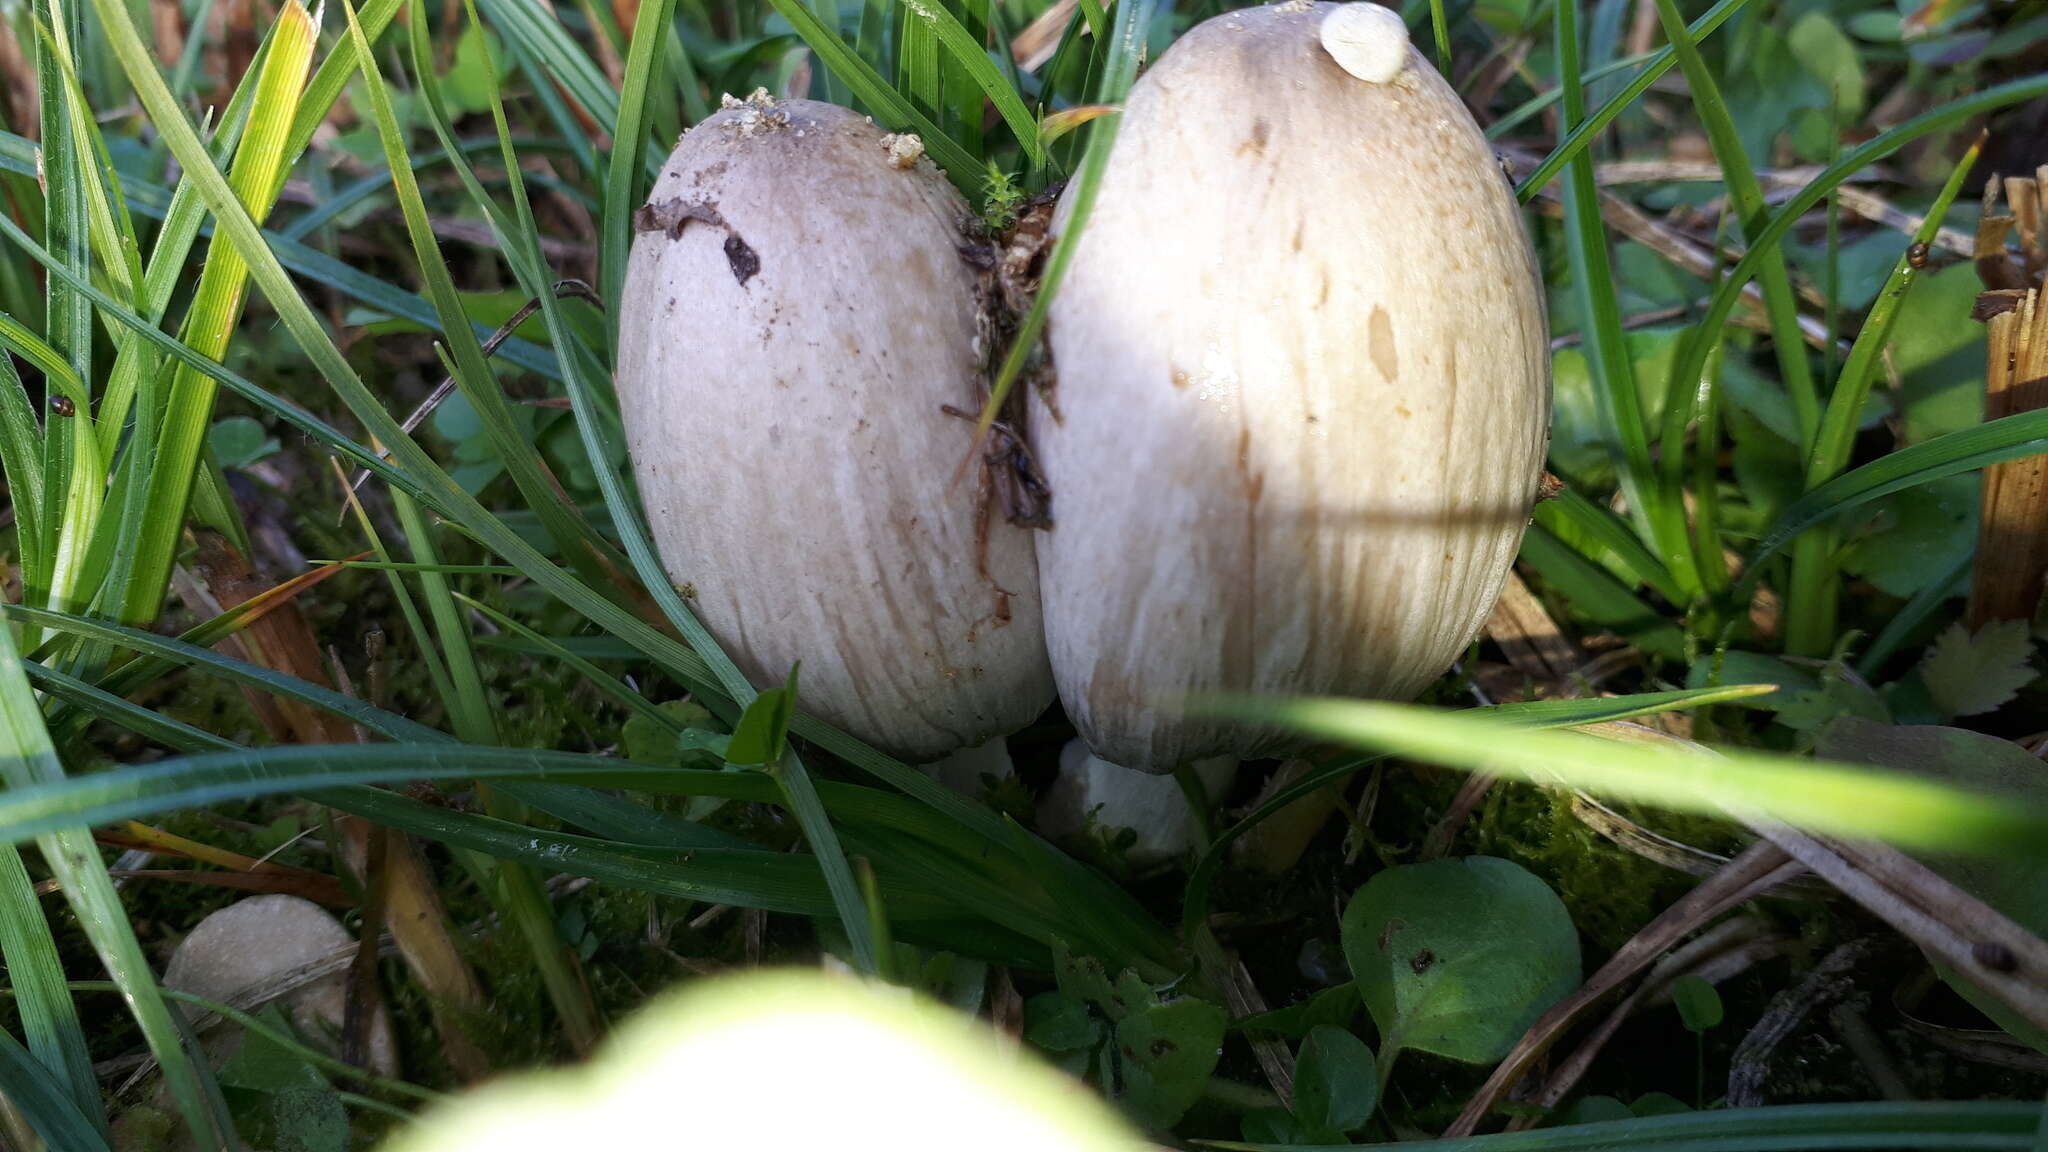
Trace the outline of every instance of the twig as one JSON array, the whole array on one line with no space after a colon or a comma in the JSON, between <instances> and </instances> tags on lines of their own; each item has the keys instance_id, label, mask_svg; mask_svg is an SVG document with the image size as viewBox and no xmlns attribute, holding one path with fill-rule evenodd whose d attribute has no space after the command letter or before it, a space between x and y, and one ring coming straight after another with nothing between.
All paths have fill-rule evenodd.
<instances>
[{"instance_id":1,"label":"twig","mask_svg":"<svg viewBox=\"0 0 2048 1152\"><path fill-rule=\"evenodd\" d=\"M1859 1009L1849 1004L1838 1004L1830 1010L1830 1022L1837 1033L1886 1099L1901 1101L1915 1099L1914 1094L1879 1036Z\"/></svg>"},{"instance_id":2,"label":"twig","mask_svg":"<svg viewBox=\"0 0 2048 1152\"><path fill-rule=\"evenodd\" d=\"M1064 33L1064 29L1073 16L1077 6L1077 0L1054 0L1056 1L1032 21L1011 40L1010 50L1020 69L1026 72L1035 72L1052 58Z\"/></svg>"},{"instance_id":3,"label":"twig","mask_svg":"<svg viewBox=\"0 0 2048 1152\"><path fill-rule=\"evenodd\" d=\"M458 388L454 376L443 378L432 391L401 423L402 430L410 435ZM485 340L482 346L482 355L487 358L494 354L526 320L541 308L542 300L537 297L529 300ZM581 280L563 279L552 285L552 291L557 298L581 297L602 309L602 299L591 286ZM371 472L366 468L358 471L350 482L350 491L357 491L370 478ZM389 449L379 449L378 458L387 463L391 459Z\"/></svg>"},{"instance_id":4,"label":"twig","mask_svg":"<svg viewBox=\"0 0 2048 1152\"><path fill-rule=\"evenodd\" d=\"M1830 840L1808 835L1754 816L1747 822L1761 834L1874 915L1886 921L1937 960L1948 965L2036 1027L2048 1028L2048 944L1993 908L1897 850L1878 844Z\"/></svg>"},{"instance_id":5,"label":"twig","mask_svg":"<svg viewBox=\"0 0 2048 1152\"><path fill-rule=\"evenodd\" d=\"M1638 1010L1668 1001L1670 986L1682 976L1695 975L1716 985L1787 948L1788 938L1769 933L1761 921L1753 917L1742 917L1719 924L1660 960L1643 980L1551 1074L1530 1102L1540 1112L1516 1117L1506 1128L1510 1131L1526 1130L1563 1102L1577 1086L1597 1056L1624 1022Z\"/></svg>"},{"instance_id":6,"label":"twig","mask_svg":"<svg viewBox=\"0 0 2048 1152\"><path fill-rule=\"evenodd\" d=\"M1731 1108L1756 1107L1765 1103L1764 1085L1768 1075L1770 1058L1780 1044L1798 1030L1811 1013L1847 996L1853 987L1850 974L1873 950L1870 937L1849 941L1830 952L1797 985L1779 992L1740 1043L1731 1061L1727 1105Z\"/></svg>"},{"instance_id":7,"label":"twig","mask_svg":"<svg viewBox=\"0 0 2048 1152\"><path fill-rule=\"evenodd\" d=\"M1292 1108L1295 1066L1293 1057L1284 1044L1269 1036L1247 1036L1255 1057L1271 1088L1285 1106ZM1223 989L1232 1017L1240 1019L1266 1012L1267 1006L1242 960L1232 955Z\"/></svg>"}]
</instances>

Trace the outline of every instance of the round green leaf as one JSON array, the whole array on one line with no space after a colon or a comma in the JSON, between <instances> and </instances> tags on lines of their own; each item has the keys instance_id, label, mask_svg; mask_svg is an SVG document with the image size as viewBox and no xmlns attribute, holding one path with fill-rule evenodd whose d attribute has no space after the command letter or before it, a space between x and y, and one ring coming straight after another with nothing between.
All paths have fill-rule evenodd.
<instances>
[{"instance_id":1,"label":"round green leaf","mask_svg":"<svg viewBox=\"0 0 2048 1152\"><path fill-rule=\"evenodd\" d=\"M1350 1031L1322 1024L1312 1029L1300 1047L1297 1058L1293 1102L1294 1113L1302 1128L1318 1136L1336 1136L1360 1127L1371 1117L1379 1096L1376 1062L1370 1049Z\"/></svg>"},{"instance_id":2,"label":"round green leaf","mask_svg":"<svg viewBox=\"0 0 2048 1152\"><path fill-rule=\"evenodd\" d=\"M1363 999L1381 1032L1380 1060L1405 1047L1479 1065L1499 1061L1541 1013L1580 983L1579 938L1561 901L1541 880L1511 861L1474 856L1393 868L1374 876L1354 896L1344 916L1342 936L1345 952Z\"/></svg>"},{"instance_id":3,"label":"round green leaf","mask_svg":"<svg viewBox=\"0 0 2048 1152\"><path fill-rule=\"evenodd\" d=\"M1701 1033L1719 1025L1724 1019L1723 1004L1714 986L1696 975L1687 975L1674 982L1671 989L1672 998L1685 1028L1693 1033Z\"/></svg>"}]
</instances>

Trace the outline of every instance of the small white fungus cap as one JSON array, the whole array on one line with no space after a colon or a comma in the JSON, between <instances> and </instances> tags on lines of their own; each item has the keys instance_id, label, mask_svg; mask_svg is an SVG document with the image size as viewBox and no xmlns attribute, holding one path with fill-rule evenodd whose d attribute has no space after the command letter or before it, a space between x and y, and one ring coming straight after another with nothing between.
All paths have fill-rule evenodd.
<instances>
[{"instance_id":1,"label":"small white fungus cap","mask_svg":"<svg viewBox=\"0 0 2048 1152\"><path fill-rule=\"evenodd\" d=\"M1320 43L1345 71L1357 78L1372 83L1387 83L1399 75L1407 63L1410 43L1406 26L1399 14L1381 4L1361 1L1337 6L1319 25Z\"/></svg>"}]
</instances>

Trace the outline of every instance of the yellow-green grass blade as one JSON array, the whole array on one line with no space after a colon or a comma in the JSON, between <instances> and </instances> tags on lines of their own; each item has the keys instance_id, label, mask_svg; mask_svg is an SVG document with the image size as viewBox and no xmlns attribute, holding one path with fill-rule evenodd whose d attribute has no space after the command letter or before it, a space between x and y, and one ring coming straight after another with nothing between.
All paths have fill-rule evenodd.
<instances>
[{"instance_id":1,"label":"yellow-green grass blade","mask_svg":"<svg viewBox=\"0 0 2048 1152\"><path fill-rule=\"evenodd\" d=\"M155 457L150 465L140 537L117 618L139 624L155 619L170 574L214 404L216 383L206 375L181 368L174 378L161 418ZM318 31L301 2L286 0L261 68L250 114L231 168L231 187L238 205L254 216L268 215L293 111L297 109ZM248 277L245 263L235 247L216 240L210 247L185 327L189 345L214 361L223 359L245 300Z\"/></svg>"},{"instance_id":2,"label":"yellow-green grass blade","mask_svg":"<svg viewBox=\"0 0 2048 1152\"><path fill-rule=\"evenodd\" d=\"M1292 784L1280 790L1212 839L1193 868L1183 893L1182 928L1203 950L1214 938L1207 925L1214 877L1227 859L1230 846L1260 824L1293 803L1384 759L1341 752L1321 754L1319 763ZM1519 727L1552 728L1611 722L1710 705L1753 696L1769 691L1769 686L1742 685L1647 693L1596 699L1559 699L1522 702L1480 710L1506 724Z\"/></svg>"},{"instance_id":3,"label":"yellow-green grass blade","mask_svg":"<svg viewBox=\"0 0 2048 1152\"><path fill-rule=\"evenodd\" d=\"M1684 811L1769 819L1829 834L1879 839L1913 848L1980 854L2010 852L2032 855L2048 851L2048 810L2021 797L1964 790L1938 780L1858 766L1745 750L1623 743L1578 733L1534 731L1496 716L1366 700L1232 698L1206 701L1201 710L1435 764L1542 784L1561 783L1604 796Z\"/></svg>"},{"instance_id":4,"label":"yellow-green grass blade","mask_svg":"<svg viewBox=\"0 0 2048 1152\"><path fill-rule=\"evenodd\" d=\"M278 177L279 190L292 165L303 154L355 72L357 53L347 37L342 37L306 84L303 97L295 111L284 152L288 162ZM366 35L373 41L382 35L405 0L367 0L357 14Z\"/></svg>"},{"instance_id":5,"label":"yellow-green grass blade","mask_svg":"<svg viewBox=\"0 0 2048 1152\"><path fill-rule=\"evenodd\" d=\"M135 310L155 323L161 320L206 215L193 185L182 180L164 207L158 201L163 223L157 234L145 276L145 306ZM298 157L302 155L319 123L323 122L352 72L355 56L351 48L329 54L306 87L297 105L270 197L274 202ZM247 121L249 107L257 94L261 65L283 22L273 22L222 114L211 154L222 163L230 158ZM153 358L131 365L126 346L110 378L101 406L102 455L110 455L121 430L133 389L155 369ZM380 34L394 16L402 0L371 0L362 11L362 21L373 37ZM195 35L188 40L188 60L205 40ZM154 443L153 426L138 425L136 433ZM147 356L147 345L132 350ZM131 195L144 189L130 188Z\"/></svg>"}]
</instances>

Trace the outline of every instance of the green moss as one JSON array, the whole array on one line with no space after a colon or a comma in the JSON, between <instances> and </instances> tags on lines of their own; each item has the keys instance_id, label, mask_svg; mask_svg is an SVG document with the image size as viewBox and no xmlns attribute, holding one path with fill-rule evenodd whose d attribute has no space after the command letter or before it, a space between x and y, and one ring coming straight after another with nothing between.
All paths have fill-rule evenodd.
<instances>
[{"instance_id":1,"label":"green moss","mask_svg":"<svg viewBox=\"0 0 2048 1152\"><path fill-rule=\"evenodd\" d=\"M1504 782L1496 786L1475 816L1465 839L1476 853L1504 857L1524 865L1551 884L1570 910L1575 924L1600 950L1613 951L1697 882L1694 878L1627 851L1594 832L1573 813L1570 793Z\"/></svg>"}]
</instances>

